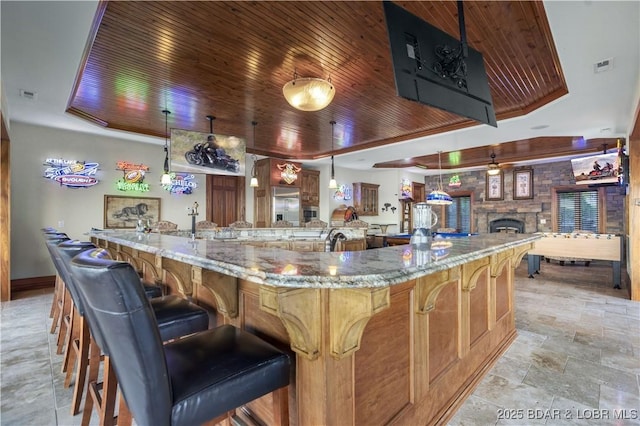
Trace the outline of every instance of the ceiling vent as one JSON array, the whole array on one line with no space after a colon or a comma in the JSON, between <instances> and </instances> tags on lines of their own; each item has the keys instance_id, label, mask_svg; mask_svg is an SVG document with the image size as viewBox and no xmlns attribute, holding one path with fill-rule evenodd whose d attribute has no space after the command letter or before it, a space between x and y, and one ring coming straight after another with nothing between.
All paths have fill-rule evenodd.
<instances>
[{"instance_id":1,"label":"ceiling vent","mask_svg":"<svg viewBox=\"0 0 640 426\"><path fill-rule=\"evenodd\" d=\"M594 64L594 73L600 73L608 71L613 68L613 58L608 58Z\"/></svg>"},{"instance_id":2,"label":"ceiling vent","mask_svg":"<svg viewBox=\"0 0 640 426\"><path fill-rule=\"evenodd\" d=\"M37 96L38 96L37 92L23 89L20 89L19 93L21 98L22 97L25 98L25 99L33 101L37 100Z\"/></svg>"}]
</instances>

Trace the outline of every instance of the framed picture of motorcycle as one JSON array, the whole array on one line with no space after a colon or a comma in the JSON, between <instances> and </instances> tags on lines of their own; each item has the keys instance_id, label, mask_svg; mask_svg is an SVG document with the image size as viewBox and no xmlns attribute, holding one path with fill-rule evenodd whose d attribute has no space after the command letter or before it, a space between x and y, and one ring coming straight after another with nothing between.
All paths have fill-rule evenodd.
<instances>
[{"instance_id":1,"label":"framed picture of motorcycle","mask_svg":"<svg viewBox=\"0 0 640 426\"><path fill-rule=\"evenodd\" d=\"M245 176L245 169L246 143L244 139L234 136L207 133L175 129L171 129L170 160L172 172L182 172L225 175Z\"/></svg>"}]
</instances>

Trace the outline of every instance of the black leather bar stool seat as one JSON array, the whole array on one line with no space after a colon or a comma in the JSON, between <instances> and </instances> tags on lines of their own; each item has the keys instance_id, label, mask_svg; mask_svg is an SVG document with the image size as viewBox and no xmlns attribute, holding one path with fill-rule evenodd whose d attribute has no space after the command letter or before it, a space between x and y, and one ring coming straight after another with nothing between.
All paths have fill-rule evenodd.
<instances>
[{"instance_id":1,"label":"black leather bar stool seat","mask_svg":"<svg viewBox=\"0 0 640 426\"><path fill-rule=\"evenodd\" d=\"M148 294L159 294L147 289L160 286L148 286L137 280L144 285L135 284L143 288L145 296L150 300L162 340L169 341L190 334L208 329L209 317L205 309L179 296L172 295L150 298ZM59 244L56 248L65 269L73 257L83 251L90 249L98 249L93 243L71 240ZM69 274L68 270L63 270L63 276ZM108 256L106 249L101 255ZM75 288L73 294L79 290ZM75 285L72 280L71 286Z\"/></svg>"},{"instance_id":2,"label":"black leather bar stool seat","mask_svg":"<svg viewBox=\"0 0 640 426\"><path fill-rule=\"evenodd\" d=\"M138 425L196 425L215 419L265 394L275 392L273 400L279 403L279 407L274 407L274 418L288 425L287 392L290 375L290 357L256 336L229 325L201 332L163 345L150 303L140 286L132 285L140 279L131 264L101 258L100 250L90 250L79 254L70 262L71 270L86 303L91 329L98 328L97 342L113 364L119 385L127 405Z\"/></svg>"},{"instance_id":3,"label":"black leather bar stool seat","mask_svg":"<svg viewBox=\"0 0 640 426\"><path fill-rule=\"evenodd\" d=\"M147 284L148 283L142 283L146 297L150 299L153 298L161 297L162 295L162 289L160 286Z\"/></svg>"},{"instance_id":4,"label":"black leather bar stool seat","mask_svg":"<svg viewBox=\"0 0 640 426\"><path fill-rule=\"evenodd\" d=\"M178 296L173 295L150 299L162 340L167 341L208 329L209 317L206 310L189 301ZM78 327L88 327L84 319L85 307L75 279L70 272L68 266L72 258L84 251L97 248L93 243L73 240L63 242L52 248L55 257L60 268L61 274L69 283L68 287L80 320L73 324ZM76 362L76 381L72 403L72 415L78 414L88 366L89 348L88 330L79 329L72 333L76 338L67 345L73 348L69 354L71 359L71 367L67 371L65 386L70 386L70 377L74 362ZM149 296L145 288L144 294ZM108 252L104 251L104 255L108 255ZM89 375L96 376L95 372ZM135 283L140 287L139 283Z\"/></svg>"}]
</instances>

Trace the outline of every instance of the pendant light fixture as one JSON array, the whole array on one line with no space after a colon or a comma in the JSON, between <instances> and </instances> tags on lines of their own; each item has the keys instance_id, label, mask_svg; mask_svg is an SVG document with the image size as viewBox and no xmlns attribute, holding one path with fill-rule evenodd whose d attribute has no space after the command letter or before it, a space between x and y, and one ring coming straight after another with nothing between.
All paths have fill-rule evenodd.
<instances>
[{"instance_id":1,"label":"pendant light fixture","mask_svg":"<svg viewBox=\"0 0 640 426\"><path fill-rule=\"evenodd\" d=\"M490 175L495 176L493 175L498 175L500 172L499 163L498 165L495 161L496 154L493 151L490 157L491 157L491 163L488 164L487 174Z\"/></svg>"},{"instance_id":2,"label":"pendant light fixture","mask_svg":"<svg viewBox=\"0 0 640 426\"><path fill-rule=\"evenodd\" d=\"M257 177L255 168L256 164L256 156L254 153L252 156L253 163L251 171L251 174L250 187L258 187L259 185ZM251 123L253 127L253 145L255 149L255 145L256 137L255 138L256 131L257 121L252 121Z\"/></svg>"},{"instance_id":3,"label":"pendant light fixture","mask_svg":"<svg viewBox=\"0 0 640 426\"><path fill-rule=\"evenodd\" d=\"M169 167L168 144L168 116L171 112L165 109L161 112L165 115L165 141L164 148L165 156L163 170L164 172L161 179L161 185L171 185L171 176L169 172Z\"/></svg>"},{"instance_id":4,"label":"pendant light fixture","mask_svg":"<svg viewBox=\"0 0 640 426\"><path fill-rule=\"evenodd\" d=\"M297 73L294 71L294 78L283 86L283 94L288 103L293 107L302 111L317 111L322 109L330 104L335 94L335 89L330 80L326 80L318 78L298 78Z\"/></svg>"},{"instance_id":5,"label":"pendant light fixture","mask_svg":"<svg viewBox=\"0 0 640 426\"><path fill-rule=\"evenodd\" d=\"M337 183L335 178L334 159L333 151L334 149L334 127L336 123L336 122L332 120L330 122L332 130L332 142L331 169L331 178L329 184L329 189L336 189L338 188Z\"/></svg>"},{"instance_id":6,"label":"pendant light fixture","mask_svg":"<svg viewBox=\"0 0 640 426\"><path fill-rule=\"evenodd\" d=\"M429 193L426 199L426 203L432 205L448 205L452 204L452 197L447 193L443 191L442 179L441 158L441 151L438 151L439 169L439 178L438 189L433 191Z\"/></svg>"}]
</instances>

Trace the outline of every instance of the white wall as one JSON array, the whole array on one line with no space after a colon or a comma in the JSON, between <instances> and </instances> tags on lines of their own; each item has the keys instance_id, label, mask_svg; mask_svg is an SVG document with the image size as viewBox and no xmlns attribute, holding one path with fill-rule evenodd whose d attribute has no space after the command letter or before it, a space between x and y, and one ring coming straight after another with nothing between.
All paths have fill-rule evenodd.
<instances>
[{"instance_id":1,"label":"white wall","mask_svg":"<svg viewBox=\"0 0 640 426\"><path fill-rule=\"evenodd\" d=\"M92 227L102 228L104 221L104 194L161 197L161 218L177 223L180 229L189 229L192 222L185 209L196 201L201 205L199 221L205 219L206 212L205 175L196 175L198 187L192 195L170 194L159 185L164 157L162 146L20 123L12 121L11 132L11 216L11 279L17 279L53 275L55 271L44 243L40 228L50 226L68 234L70 238L83 240L87 238L84 234ZM411 181L424 182L423 176L408 173L400 169L380 170L373 172L350 170L336 167L336 178L339 184L351 184L356 181L379 184L379 215L359 217L370 224L396 224L387 230L391 233L399 231L400 215L398 198L402 177L408 177ZM92 188L74 189L61 186L43 177L44 161L48 158L61 158L100 163L100 169L96 177L100 182ZM117 160L148 164L151 168L146 181L152 186L148 193L125 193L117 190L115 183L123 174L115 168ZM320 219L329 223L333 210L342 204L353 205L353 200L340 201L333 199L333 191L328 188L330 165L314 165L320 172ZM246 174L246 220L253 223L253 188L249 187L252 161L247 155ZM388 201L397 211L381 212L381 207Z\"/></svg>"},{"instance_id":2,"label":"white wall","mask_svg":"<svg viewBox=\"0 0 640 426\"><path fill-rule=\"evenodd\" d=\"M385 170L377 169L373 172L346 169L335 167L335 174L338 185L345 184L351 185L356 182L379 184L379 201L378 216L368 216L360 215L359 219L372 224L394 224L387 229L389 233L398 233L401 218L399 198L402 179L407 178L414 182L424 183L424 177L401 169L393 169ZM334 209L342 204L353 205L353 200L335 200L332 196L334 191L328 189L329 175L329 167L326 172L321 174L320 191L320 199L329 201L322 203L320 213L321 219L330 223L330 216ZM384 203L391 203L390 208L386 211L381 211ZM395 206L395 212L390 209ZM323 206L327 206L324 211Z\"/></svg>"},{"instance_id":3,"label":"white wall","mask_svg":"<svg viewBox=\"0 0 640 426\"><path fill-rule=\"evenodd\" d=\"M201 206L199 220L206 219L205 175L195 175L199 187L190 195L170 194L159 185L164 157L162 145L131 142L118 139L11 122L11 279L17 279L53 275L55 271L44 243L40 229L49 226L59 229L73 239L87 240L85 234L91 227L102 228L104 221L104 194L161 197L161 218L177 223L180 229L189 229L192 222L185 209L196 201ZM44 161L48 158L59 158L101 163L97 174L98 184L89 188L73 189L62 186L43 177ZM116 161L127 161L149 165L150 171L145 180L150 184L150 191L145 193L125 193L117 190L115 183L123 174L116 169ZM58 222L65 222L61 227Z\"/></svg>"}]
</instances>

